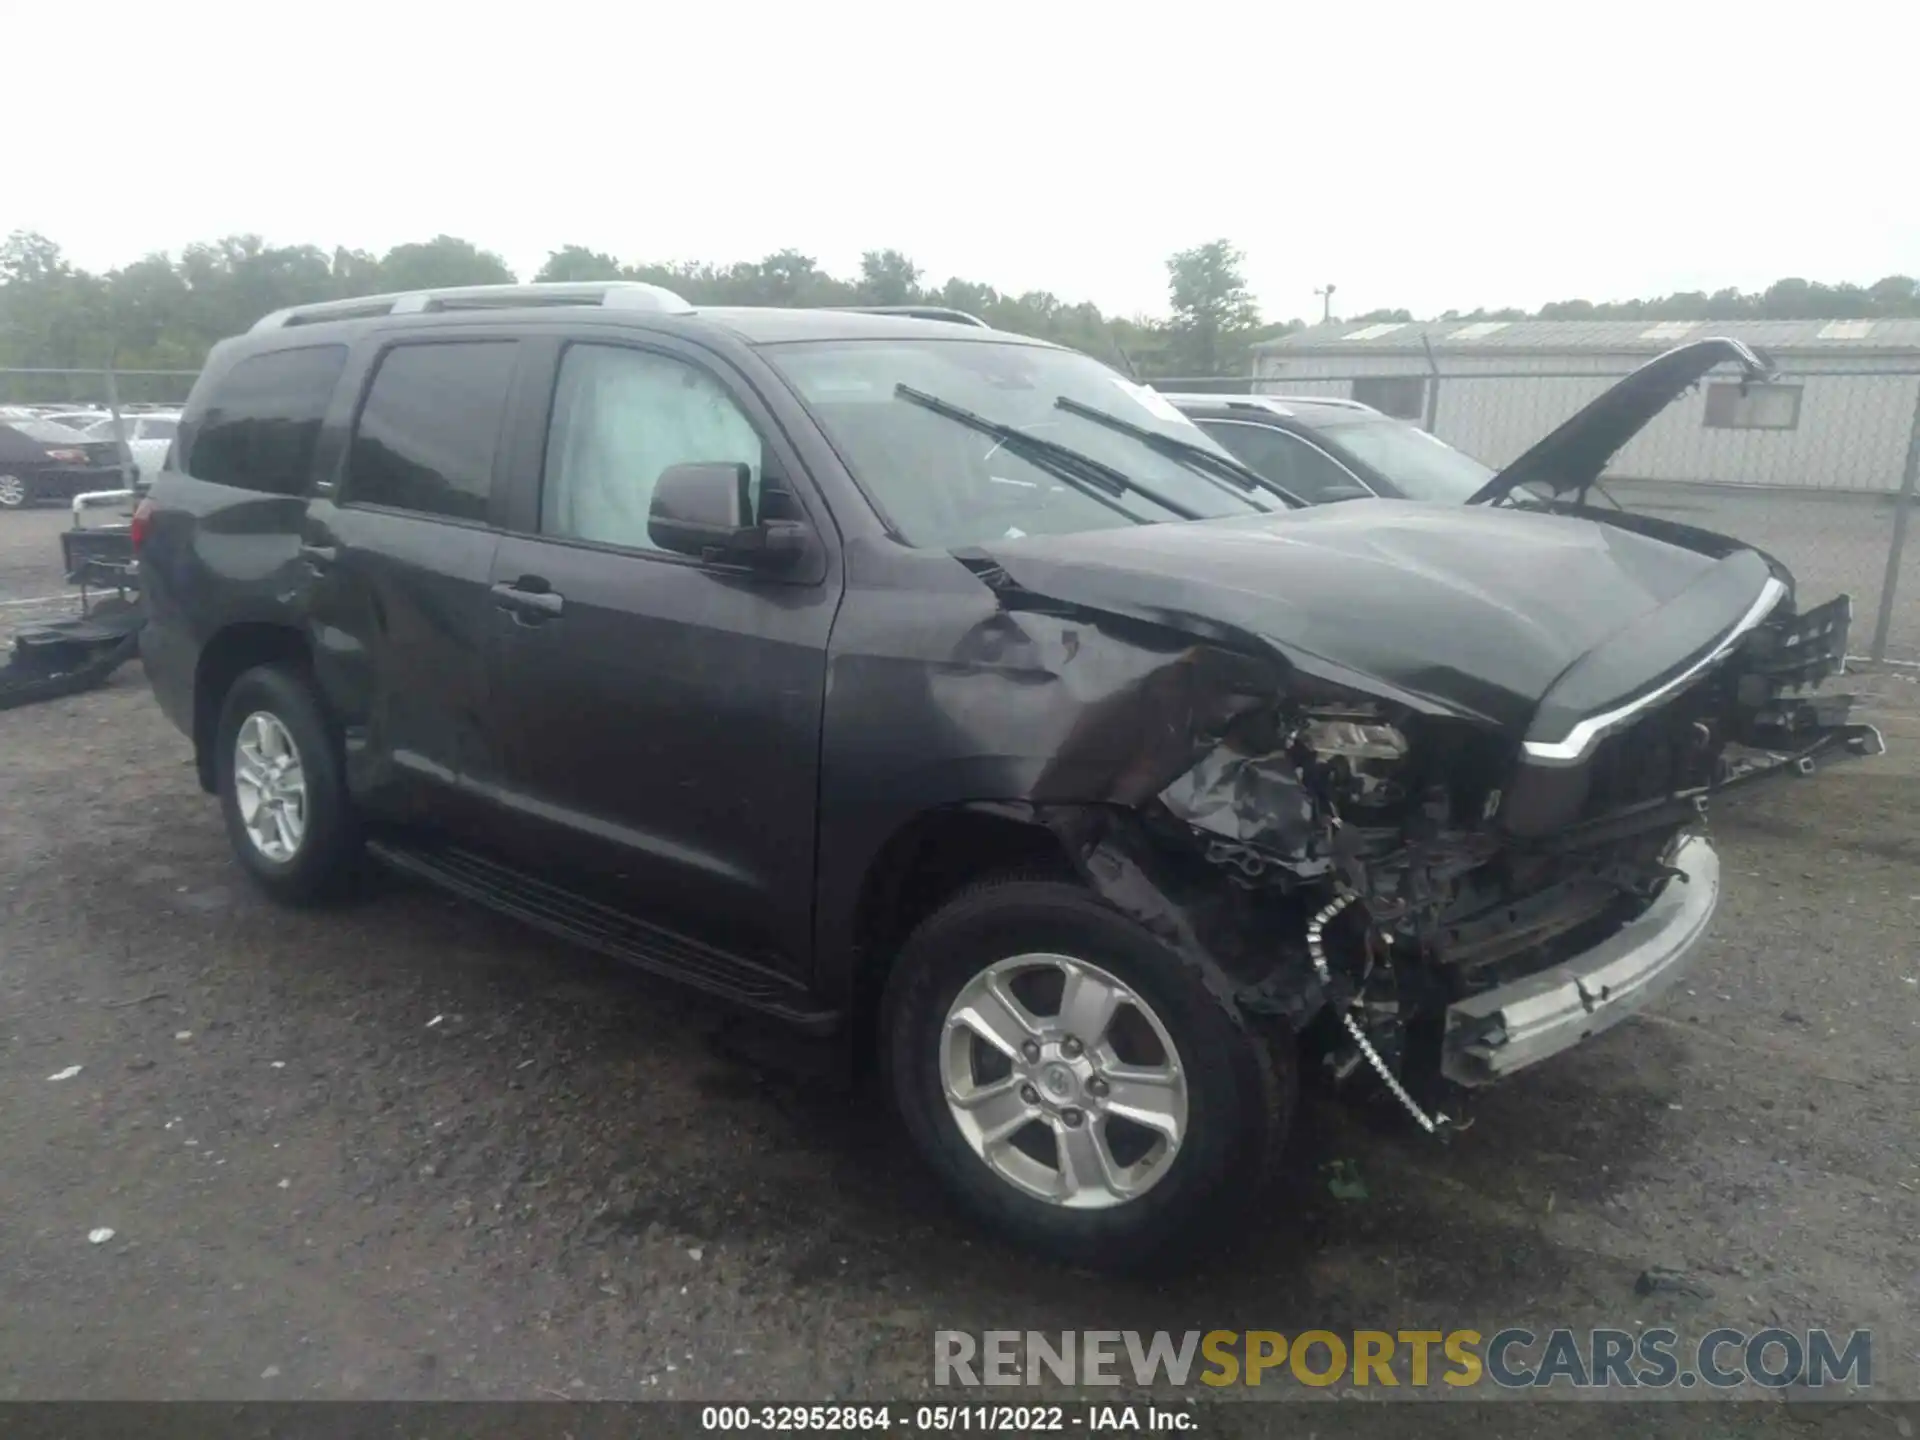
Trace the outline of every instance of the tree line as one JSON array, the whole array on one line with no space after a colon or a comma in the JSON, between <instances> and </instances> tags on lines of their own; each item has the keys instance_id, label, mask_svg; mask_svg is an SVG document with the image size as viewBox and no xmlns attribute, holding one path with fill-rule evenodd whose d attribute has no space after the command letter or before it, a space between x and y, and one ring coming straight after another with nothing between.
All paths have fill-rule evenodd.
<instances>
[{"instance_id":1,"label":"tree line","mask_svg":"<svg viewBox=\"0 0 1920 1440\"><path fill-rule=\"evenodd\" d=\"M94 274L71 263L55 240L17 231L0 244L0 369L196 370L213 343L283 306L390 291L511 282L518 278L499 255L448 234L393 247L382 256L356 249L271 245L257 235L231 236ZM578 244L556 248L531 279L545 281L641 280L670 287L696 305L941 305L974 313L998 328L1043 338L1095 355L1143 378L1222 376L1246 373L1251 345L1299 328L1301 320L1266 321L1245 282L1243 254L1226 240L1214 240L1167 257L1167 317L1116 316L1046 291L1006 292L986 283L951 277L936 285L911 258L894 248L867 251L853 276L834 275L797 249L739 262L629 262ZM1435 320L1857 318L1920 316L1920 283L1897 274L1865 286L1783 279L1757 293L1730 289L1615 302L1556 301L1531 312L1518 309L1447 311ZM94 398L88 383L58 376L0 376L0 400ZM178 398L178 380L130 376L125 398ZM1344 318L1349 322L1417 319L1408 309L1382 309Z\"/></svg>"},{"instance_id":2,"label":"tree line","mask_svg":"<svg viewBox=\"0 0 1920 1440\"><path fill-rule=\"evenodd\" d=\"M513 282L518 278L500 256L453 235L397 246L380 256L356 249L271 245L257 235L241 235L189 246L177 255L155 254L101 274L71 264L57 243L42 235L17 231L0 244L0 368L196 370L213 344L285 306L399 290ZM934 285L910 258L893 248L865 252L853 277L835 276L799 250L783 250L751 262L630 263L580 245L561 246L530 278L537 281L641 280L669 287L697 305L819 306L925 304L962 309L1000 328L1068 345L1142 376L1231 374L1247 368L1249 346L1298 325L1264 323L1243 278L1241 254L1225 241L1214 241L1168 258L1168 318L1110 316L1091 303L1069 301L1045 290L1015 294L957 276ZM0 375L0 400L91 398L92 380ZM127 399L179 389L177 381L126 376Z\"/></svg>"}]
</instances>

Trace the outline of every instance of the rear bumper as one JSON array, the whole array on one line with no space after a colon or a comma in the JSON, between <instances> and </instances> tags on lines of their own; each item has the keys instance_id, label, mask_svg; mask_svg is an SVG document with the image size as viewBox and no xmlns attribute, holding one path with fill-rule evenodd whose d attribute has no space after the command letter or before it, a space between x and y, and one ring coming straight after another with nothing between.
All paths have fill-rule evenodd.
<instances>
[{"instance_id":1,"label":"rear bumper","mask_svg":"<svg viewBox=\"0 0 1920 1440\"><path fill-rule=\"evenodd\" d=\"M1708 929L1719 900L1719 858L1705 837L1691 836L1683 841L1672 861L1681 873L1670 880L1648 909L1602 943L1566 962L1448 1007L1441 1069L1448 1078L1465 1085L1484 1085L1558 1053L1616 1024L1653 1001L1682 974Z\"/></svg>"},{"instance_id":2,"label":"rear bumper","mask_svg":"<svg viewBox=\"0 0 1920 1440\"><path fill-rule=\"evenodd\" d=\"M155 624L150 619L140 632L140 650L146 675L161 712L185 735L194 739L194 707L193 682L198 660L198 649L188 637L169 625Z\"/></svg>"}]
</instances>

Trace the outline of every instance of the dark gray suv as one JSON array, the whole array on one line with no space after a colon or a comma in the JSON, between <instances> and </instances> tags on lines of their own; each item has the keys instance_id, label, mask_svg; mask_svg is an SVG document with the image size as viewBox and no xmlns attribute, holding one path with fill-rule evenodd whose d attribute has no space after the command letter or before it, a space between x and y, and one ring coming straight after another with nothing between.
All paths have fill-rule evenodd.
<instances>
[{"instance_id":1,"label":"dark gray suv","mask_svg":"<svg viewBox=\"0 0 1920 1440\"><path fill-rule=\"evenodd\" d=\"M917 1149L971 1209L1023 1241L1077 1262L1126 1266L1227 1229L1281 1153L1301 1057L1390 1095L1425 1129L1444 1128L1463 1095L1614 1024L1679 974L1716 906L1717 860L1698 823L1708 794L1878 742L1814 686L1844 653L1846 604L1797 611L1786 572L1736 541L1613 513L1393 503L1299 509L1146 391L1083 355L977 326L893 315L694 307L646 285L460 289L317 305L274 315L216 348L192 394L171 463L136 514L148 675L220 803L238 860L273 897L307 903L341 891L365 856L676 981L826 1035L877 1059Z\"/></svg>"}]
</instances>

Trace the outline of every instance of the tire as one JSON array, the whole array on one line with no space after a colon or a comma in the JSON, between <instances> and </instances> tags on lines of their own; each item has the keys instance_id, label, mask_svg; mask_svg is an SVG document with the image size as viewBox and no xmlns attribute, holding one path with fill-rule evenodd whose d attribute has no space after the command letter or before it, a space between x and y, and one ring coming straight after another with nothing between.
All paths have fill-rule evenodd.
<instances>
[{"instance_id":1,"label":"tire","mask_svg":"<svg viewBox=\"0 0 1920 1440\"><path fill-rule=\"evenodd\" d=\"M306 906L341 894L357 871L361 848L359 828L344 783L339 747L310 680L302 670L280 664L250 669L237 678L224 699L216 731L215 773L217 790L234 854L256 883L278 902ZM274 826L262 820L260 829L278 834L276 843L262 844L248 820L247 791L254 790L238 767L243 726L256 753L278 763L275 743L260 743L277 732L290 746L299 777L299 794L298 825ZM290 800L290 790L276 787L275 799Z\"/></svg>"},{"instance_id":2,"label":"tire","mask_svg":"<svg viewBox=\"0 0 1920 1440\"><path fill-rule=\"evenodd\" d=\"M910 1136L935 1173L977 1218L1021 1246L1075 1266L1113 1270L1148 1270L1227 1236L1259 1193L1286 1139L1297 1085L1296 1046L1264 1044L1231 1004L1210 990L1198 967L1076 884L1017 878L985 883L963 892L918 927L900 953L882 1001L880 1044L888 1086ZM982 977L999 975L998 993L1030 998L1024 1020L1041 1022L1039 1061L1004 1059L1022 1106L1042 1113L1002 1142L987 1142L988 1127L1016 1124L1014 1100L995 1090L1006 1047L978 1039L972 1021L948 1022L964 992L969 1016L1006 1013ZM1071 1056L1066 994L1077 973L1089 984L1076 995L1124 990L1104 1045L1077 1035L1083 1053ZM1157 1068L1162 1077L1150 1090L1156 1125L1170 1125L1177 1144L1107 1107L1146 1093L1124 1077ZM1078 1146L1085 1174L1115 1175L1083 1160L1095 1135L1128 1184L1072 1185L1062 1143ZM949 1095L996 1096L965 1111L976 1130L971 1140ZM1051 971L1062 972L1055 1015L1046 1015ZM1028 969L1017 957L1050 957ZM1054 1175L1042 1160L1051 1143Z\"/></svg>"},{"instance_id":3,"label":"tire","mask_svg":"<svg viewBox=\"0 0 1920 1440\"><path fill-rule=\"evenodd\" d=\"M0 509L23 509L30 501L30 491L25 481L20 477L10 474L0 474Z\"/></svg>"}]
</instances>

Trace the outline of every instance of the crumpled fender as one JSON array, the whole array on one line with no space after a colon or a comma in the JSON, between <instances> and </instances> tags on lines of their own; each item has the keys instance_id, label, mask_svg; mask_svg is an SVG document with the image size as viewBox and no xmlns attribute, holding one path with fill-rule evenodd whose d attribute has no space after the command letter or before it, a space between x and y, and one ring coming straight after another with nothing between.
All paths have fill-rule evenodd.
<instances>
[{"instance_id":1,"label":"crumpled fender","mask_svg":"<svg viewBox=\"0 0 1920 1440\"><path fill-rule=\"evenodd\" d=\"M1111 806L1037 805L1020 802L984 802L967 808L1042 825L1054 834L1080 877L1104 900L1157 937L1185 963L1193 966L1208 991L1237 1014L1278 1018L1297 1031L1305 1027L1333 996L1317 975L1297 920L1273 891L1256 891L1227 884L1217 870L1154 837L1141 814Z\"/></svg>"}]
</instances>

